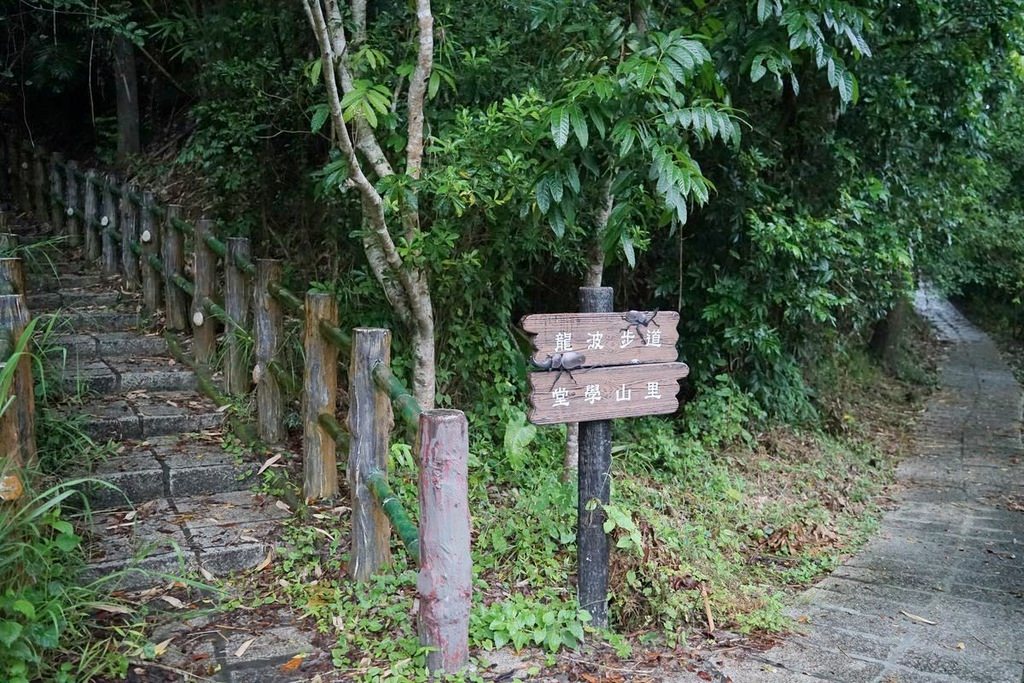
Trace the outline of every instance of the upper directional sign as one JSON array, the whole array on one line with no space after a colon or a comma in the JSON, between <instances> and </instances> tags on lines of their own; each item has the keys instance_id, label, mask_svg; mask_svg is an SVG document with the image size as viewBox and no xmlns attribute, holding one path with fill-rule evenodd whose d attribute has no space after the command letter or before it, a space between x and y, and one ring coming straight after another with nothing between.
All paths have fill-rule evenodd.
<instances>
[{"instance_id":1,"label":"upper directional sign","mask_svg":"<svg viewBox=\"0 0 1024 683\"><path fill-rule=\"evenodd\" d=\"M572 352L583 355L582 367L589 367L670 362L677 360L677 350L679 314L674 311L630 311L606 313L564 313L527 315L521 321L522 328L533 337L534 354L532 358L535 363L542 364L557 354Z\"/></svg>"}]
</instances>

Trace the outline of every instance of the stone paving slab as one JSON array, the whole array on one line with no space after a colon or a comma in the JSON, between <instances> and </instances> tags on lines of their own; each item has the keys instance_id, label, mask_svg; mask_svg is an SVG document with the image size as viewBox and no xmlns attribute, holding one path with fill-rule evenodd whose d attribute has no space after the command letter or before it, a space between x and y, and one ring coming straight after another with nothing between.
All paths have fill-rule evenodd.
<instances>
[{"instance_id":1,"label":"stone paving slab","mask_svg":"<svg viewBox=\"0 0 1024 683\"><path fill-rule=\"evenodd\" d=\"M69 289L63 288L57 291L29 294L26 298L26 303L30 311L35 314L50 312L67 307L94 306L112 306L118 303L120 296L118 292L102 291L98 292L87 288Z\"/></svg>"},{"instance_id":2,"label":"stone paving slab","mask_svg":"<svg viewBox=\"0 0 1024 683\"><path fill-rule=\"evenodd\" d=\"M68 359L58 365L65 391L75 394L87 393L108 394L140 390L157 391L178 391L195 389L197 385L196 375L192 370L166 357L121 357L117 358L100 358Z\"/></svg>"},{"instance_id":3,"label":"stone paving slab","mask_svg":"<svg viewBox=\"0 0 1024 683\"><path fill-rule=\"evenodd\" d=\"M85 573L89 579L107 578L122 573L115 581L118 589L136 589L161 583L169 574L206 582L209 575L221 577L256 566L267 557L279 532L281 519L288 514L274 504L274 500L256 496L246 490L203 496L192 496L180 503L173 497L156 499L135 507L124 507L94 515L88 548L91 560ZM129 568L140 571L125 572Z\"/></svg>"},{"instance_id":4,"label":"stone paving slab","mask_svg":"<svg viewBox=\"0 0 1024 683\"><path fill-rule=\"evenodd\" d=\"M159 357L168 355L168 346L163 337L155 334L143 334L139 332L95 332L91 333L65 334L54 335L48 340L51 350L50 357L56 362L104 358L112 361L122 356L139 357Z\"/></svg>"},{"instance_id":5,"label":"stone paving slab","mask_svg":"<svg viewBox=\"0 0 1024 683\"><path fill-rule=\"evenodd\" d=\"M1006 500L1024 491L1024 450L1020 439L1022 391L991 340L934 292L923 290L914 304L950 348L940 372L941 389L932 397L917 430L919 455L902 462L896 476L903 488L899 508L885 515L879 533L857 554L813 588L798 596L790 612L803 631L764 653L728 657L718 674L735 682L866 681L873 683L1022 683L1024 679L1024 513L1007 509Z\"/></svg>"},{"instance_id":6,"label":"stone paving slab","mask_svg":"<svg viewBox=\"0 0 1024 683\"><path fill-rule=\"evenodd\" d=\"M124 444L124 452L92 465L89 469L77 472L77 476L98 478L108 485L90 484L86 489L92 509L120 508L127 504L138 504L165 497L181 500L178 510L190 511L189 496L206 496L219 493L242 491L243 498L209 502L209 510L216 511L221 504L232 504L243 507L251 505L251 496L246 489L253 485L258 464L246 461L198 434L177 434L169 436L158 436L140 441L129 441Z\"/></svg>"},{"instance_id":7,"label":"stone paving slab","mask_svg":"<svg viewBox=\"0 0 1024 683\"><path fill-rule=\"evenodd\" d=\"M197 432L221 427L224 422L224 415L211 400L190 392L159 391L147 392L140 391L134 394L130 391L123 397L97 397L82 404L67 406L61 410L71 418L79 416L85 420L83 428L91 437L101 440L112 439L117 441L186 432Z\"/></svg>"},{"instance_id":8,"label":"stone paving slab","mask_svg":"<svg viewBox=\"0 0 1024 683\"><path fill-rule=\"evenodd\" d=\"M67 309L57 313L48 313L40 315L41 324L45 325L48 317L56 315L58 319L58 330L76 333L112 331L127 331L139 328L143 322L142 316L137 313L104 309L93 310L77 309Z\"/></svg>"}]
</instances>

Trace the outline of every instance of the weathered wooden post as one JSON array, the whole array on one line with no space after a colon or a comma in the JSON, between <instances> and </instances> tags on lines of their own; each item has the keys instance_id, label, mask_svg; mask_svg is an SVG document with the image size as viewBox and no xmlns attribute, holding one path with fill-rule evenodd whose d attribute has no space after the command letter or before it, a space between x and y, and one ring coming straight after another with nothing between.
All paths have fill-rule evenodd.
<instances>
[{"instance_id":1,"label":"weathered wooden post","mask_svg":"<svg viewBox=\"0 0 1024 683\"><path fill-rule=\"evenodd\" d=\"M245 340L243 336L248 328L250 304L249 277L239 265L240 260L248 262L251 255L249 240L245 238L234 237L227 240L227 251L225 259L225 309L228 316L235 324L228 324L226 332L227 356L224 374L224 382L225 392L230 395L243 395L248 392L251 381L251 374L247 368L247 354L244 348Z\"/></svg>"},{"instance_id":2,"label":"weathered wooden post","mask_svg":"<svg viewBox=\"0 0 1024 683\"><path fill-rule=\"evenodd\" d=\"M213 300L215 290L217 257L207 244L206 237L212 235L213 222L205 218L201 218L196 222L194 252L194 294L190 311L193 330L193 349L197 365L207 368L211 366L214 359L216 340L216 322L207 316L206 303Z\"/></svg>"},{"instance_id":3,"label":"weathered wooden post","mask_svg":"<svg viewBox=\"0 0 1024 683\"><path fill-rule=\"evenodd\" d=\"M5 359L6 362L16 362L17 366L11 387L10 396L14 401L7 407L2 419L12 419L15 424L16 443L12 444L3 444L3 453L20 465L34 467L36 460L36 451L34 413L34 392L30 357L27 353L16 359ZM9 349L13 350L29 322L29 313L22 295L12 294L0 296L0 335Z\"/></svg>"},{"instance_id":4,"label":"weathered wooden post","mask_svg":"<svg viewBox=\"0 0 1024 683\"><path fill-rule=\"evenodd\" d=\"M679 314L671 311L642 311L612 312L612 289L600 287L580 288L580 313L531 315L522 318L522 328L531 335L535 352L530 362L547 371L529 373L531 411L528 419L536 425L580 422L578 525L577 534L579 572L578 596L580 606L591 614L594 626L608 626L607 599L609 543L603 528L610 491L610 419L670 413L678 409L678 381L690 371L684 363L676 362Z\"/></svg>"},{"instance_id":5,"label":"weathered wooden post","mask_svg":"<svg viewBox=\"0 0 1024 683\"><path fill-rule=\"evenodd\" d=\"M607 627L607 600L609 561L608 537L603 528L606 516L604 508L610 501L611 457L611 420L596 420L580 423L579 434L578 501L578 596L580 606L591 614L594 626ZM580 311L584 313L605 313L613 311L613 289L609 287L582 287L579 291Z\"/></svg>"},{"instance_id":6,"label":"weathered wooden post","mask_svg":"<svg viewBox=\"0 0 1024 683\"><path fill-rule=\"evenodd\" d=\"M102 271L104 275L110 276L118 274L119 264L117 247L114 232L118 227L117 211L112 189L115 183L115 177L109 174L104 177L102 189L102 205L100 223L102 262Z\"/></svg>"},{"instance_id":7,"label":"weathered wooden post","mask_svg":"<svg viewBox=\"0 0 1024 683\"><path fill-rule=\"evenodd\" d=\"M164 264L165 326L168 330L181 331L188 328L188 304L185 293L175 283L175 277L184 277L184 236L174 223L181 215L181 205L168 205L162 236L162 260Z\"/></svg>"},{"instance_id":8,"label":"weathered wooden post","mask_svg":"<svg viewBox=\"0 0 1024 683\"><path fill-rule=\"evenodd\" d=\"M82 222L82 230L84 234L85 256L90 261L94 261L100 258L101 252L99 231L97 227L98 199L96 183L96 171L91 169L86 172L84 182L84 203Z\"/></svg>"},{"instance_id":9,"label":"weathered wooden post","mask_svg":"<svg viewBox=\"0 0 1024 683\"><path fill-rule=\"evenodd\" d=\"M76 247L81 244L81 232L82 228L81 217L82 212L79 193L78 174L78 163L72 160L66 164L65 192L64 196L66 208L65 207L66 223L62 226L55 226L59 231L63 231L67 235L69 245Z\"/></svg>"},{"instance_id":10,"label":"weathered wooden post","mask_svg":"<svg viewBox=\"0 0 1024 683\"><path fill-rule=\"evenodd\" d=\"M146 311L151 315L155 314L159 311L161 304L161 281L162 275L152 263L150 259L159 259L160 251L160 235L159 222L154 220L153 212L154 206L154 194L148 190L143 193L140 211L140 232L139 239L142 246L142 260L143 303Z\"/></svg>"},{"instance_id":11,"label":"weathered wooden post","mask_svg":"<svg viewBox=\"0 0 1024 683\"><path fill-rule=\"evenodd\" d=\"M7 214L0 214L0 255L12 255L16 252L19 245L19 239L17 234L8 232L2 232L8 230L7 221Z\"/></svg>"},{"instance_id":12,"label":"weathered wooden post","mask_svg":"<svg viewBox=\"0 0 1024 683\"><path fill-rule=\"evenodd\" d=\"M305 299L304 343L305 361L303 388L303 446L304 496L307 500L330 499L337 496L338 490L335 440L319 424L319 415L326 412L333 416L336 409L337 371L337 348L328 342L320 332L321 322L337 326L338 318L337 302L332 294L320 292L307 292Z\"/></svg>"},{"instance_id":13,"label":"weathered wooden post","mask_svg":"<svg viewBox=\"0 0 1024 683\"><path fill-rule=\"evenodd\" d=\"M356 581L367 581L381 568L390 564L390 523L367 486L366 477L374 472L388 473L389 436L393 423L392 405L388 394L377 386L373 378L374 367L378 364L390 365L391 332L386 329L358 328L354 330L349 379L349 405L348 422L350 437L350 451L347 468L347 476L351 495L352 543L348 573Z\"/></svg>"},{"instance_id":14,"label":"weathered wooden post","mask_svg":"<svg viewBox=\"0 0 1024 683\"><path fill-rule=\"evenodd\" d=\"M55 233L59 234L63 233L64 227L64 208L61 204L60 199L65 198L65 194L62 190L62 174L60 168L63 158L59 152L54 152L50 154L49 171L50 197L50 221ZM68 206L72 206L69 202Z\"/></svg>"},{"instance_id":15,"label":"weathered wooden post","mask_svg":"<svg viewBox=\"0 0 1024 683\"><path fill-rule=\"evenodd\" d=\"M135 200L137 189L134 185L124 184L121 188L121 221L120 225L121 237L121 262L125 289L132 290L138 289L141 283L140 279L139 258L132 246L138 243L138 227L139 209Z\"/></svg>"},{"instance_id":16,"label":"weathered wooden post","mask_svg":"<svg viewBox=\"0 0 1024 683\"><path fill-rule=\"evenodd\" d=\"M270 293L271 286L279 284L281 279L281 261L272 259L257 259L254 289L254 326L255 365L253 372L253 379L256 385L258 428L259 437L268 443L280 443L284 438L284 414L281 388L271 368L271 364L277 360L278 346L283 335L283 312L280 304Z\"/></svg>"},{"instance_id":17,"label":"weathered wooden post","mask_svg":"<svg viewBox=\"0 0 1024 683\"><path fill-rule=\"evenodd\" d=\"M34 208L34 213L37 220L44 222L48 220L49 214L46 198L46 181L45 164L43 159L45 152L39 145L32 148L31 158L32 160L32 179L34 198L33 204Z\"/></svg>"},{"instance_id":18,"label":"weathered wooden post","mask_svg":"<svg viewBox=\"0 0 1024 683\"><path fill-rule=\"evenodd\" d=\"M472 571L469 504L468 499L468 425L464 412L456 410L430 410L421 413L417 437L417 451L420 465L419 486L420 519L419 526L420 570L417 583L420 605L418 624L421 646L433 648L427 655L427 668L432 672L456 673L468 663L468 635L472 588Z\"/></svg>"},{"instance_id":19,"label":"weathered wooden post","mask_svg":"<svg viewBox=\"0 0 1024 683\"><path fill-rule=\"evenodd\" d=\"M0 258L0 295L26 295L26 282L24 274L23 263L21 258L9 257Z\"/></svg>"}]
</instances>

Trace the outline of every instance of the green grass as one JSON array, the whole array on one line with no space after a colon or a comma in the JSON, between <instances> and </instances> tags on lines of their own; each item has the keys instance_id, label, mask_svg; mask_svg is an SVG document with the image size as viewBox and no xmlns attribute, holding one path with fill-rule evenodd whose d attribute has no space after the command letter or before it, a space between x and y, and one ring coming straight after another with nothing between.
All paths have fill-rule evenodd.
<instances>
[{"instance_id":1,"label":"green grass","mask_svg":"<svg viewBox=\"0 0 1024 683\"><path fill-rule=\"evenodd\" d=\"M932 380L927 366L919 361L922 327L911 326L916 339L903 350L899 377L887 377L871 359L859 353L838 357L811 373L820 423L799 428L771 423L725 378L690 405L682 421L649 418L614 422L612 498L607 510L613 543L610 600L612 632L596 632L575 601L576 487L562 481L563 429L528 426L522 414L512 414L495 439L485 434L495 426L477 425L470 460L470 507L473 517L474 600L469 643L475 652L506 646L549 654L603 640L624 658L638 648L693 644L704 638L707 606L718 629L758 634L786 631L792 626L784 614L786 596L820 578L861 545L875 529L897 459L906 446L909 420ZM272 585L252 588L248 599L295 606L332 640L335 666L357 679L425 680L424 653L420 650L411 606L415 599L415 571L393 538L394 567L365 585L354 584L345 576L350 528L345 508L302 508L285 533ZM408 445L393 445L391 483L408 510L416 517L416 468ZM297 500L286 469L266 473L269 491Z\"/></svg>"},{"instance_id":2,"label":"green grass","mask_svg":"<svg viewBox=\"0 0 1024 683\"><path fill-rule=\"evenodd\" d=\"M0 505L0 671L10 683L34 681L88 681L100 676L123 676L128 668L124 645L138 637L136 612L122 603L104 596L103 584L115 575L93 583L80 582L86 556L80 529L88 526L90 509L82 488L104 484L77 478L54 485L47 484L62 465L87 459L97 446L71 422L47 419L45 400L52 395L46 389L46 372L37 373L37 424L38 466L45 469L21 468L18 472L26 488L20 500ZM29 357L32 364L44 369L38 347L36 355L31 352L37 321L33 320L26 328L0 370L0 396L9 396L15 370L20 360ZM14 405L6 400L0 409L0 416ZM115 620L102 619L100 615L117 615Z\"/></svg>"}]
</instances>

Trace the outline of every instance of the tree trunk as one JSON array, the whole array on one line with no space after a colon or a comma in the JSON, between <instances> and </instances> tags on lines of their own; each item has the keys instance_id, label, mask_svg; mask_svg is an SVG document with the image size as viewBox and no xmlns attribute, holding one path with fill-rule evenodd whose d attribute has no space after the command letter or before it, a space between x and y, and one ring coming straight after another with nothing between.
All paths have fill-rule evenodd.
<instances>
[{"instance_id":1,"label":"tree trunk","mask_svg":"<svg viewBox=\"0 0 1024 683\"><path fill-rule=\"evenodd\" d=\"M140 135L139 100L134 49L130 41L123 36L117 35L114 39L113 44L118 134L117 160L122 163L131 155L137 154L141 151Z\"/></svg>"},{"instance_id":2,"label":"tree trunk","mask_svg":"<svg viewBox=\"0 0 1024 683\"><path fill-rule=\"evenodd\" d=\"M404 260L391 232L404 227L408 241L412 242L419 230L420 221L415 202L406 202L400 207L398 220L392 226L384 208L384 200L371 178L383 179L395 175L394 168L386 156L372 128L360 116L351 122L345 120L341 101L345 94L353 90L355 78L349 62L350 47L340 4L335 0L303 0L303 6L320 48L324 79L334 132L334 144L342 154L350 173L350 182L361 195L366 231L363 244L369 265L397 316L409 331L413 348L413 394L423 410L433 409L436 381L434 324L427 271ZM423 154L424 100L433 60L433 20L429 0L416 0L417 48L416 68L410 77L406 155L406 173L414 179L419 177ZM363 0L353 0L352 5L356 44L365 38L366 4Z\"/></svg>"},{"instance_id":3,"label":"tree trunk","mask_svg":"<svg viewBox=\"0 0 1024 683\"><path fill-rule=\"evenodd\" d=\"M869 350L883 365L889 371L895 370L898 358L899 345L905 326L909 304L905 298L900 298L890 310L884 318L875 323L869 343Z\"/></svg>"}]
</instances>

